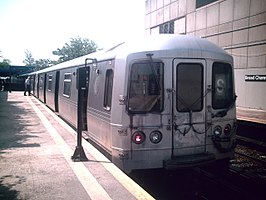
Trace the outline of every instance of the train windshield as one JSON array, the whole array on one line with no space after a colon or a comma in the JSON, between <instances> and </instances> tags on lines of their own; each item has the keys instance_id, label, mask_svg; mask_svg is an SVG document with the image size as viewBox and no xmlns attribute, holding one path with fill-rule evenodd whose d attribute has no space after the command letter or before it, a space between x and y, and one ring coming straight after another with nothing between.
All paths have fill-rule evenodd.
<instances>
[{"instance_id":1,"label":"train windshield","mask_svg":"<svg viewBox=\"0 0 266 200\"><path fill-rule=\"evenodd\" d=\"M212 107L215 109L221 109L230 107L233 102L234 102L233 85L232 68L230 64L216 62L213 64L212 73L212 92L213 90L212 99Z\"/></svg>"},{"instance_id":2,"label":"train windshield","mask_svg":"<svg viewBox=\"0 0 266 200\"><path fill-rule=\"evenodd\" d=\"M134 113L161 112L163 108L163 63L159 62L143 62L141 63L134 63L131 68L130 79L129 93L128 98L129 96L128 105L128 110L130 113Z\"/></svg>"}]
</instances>

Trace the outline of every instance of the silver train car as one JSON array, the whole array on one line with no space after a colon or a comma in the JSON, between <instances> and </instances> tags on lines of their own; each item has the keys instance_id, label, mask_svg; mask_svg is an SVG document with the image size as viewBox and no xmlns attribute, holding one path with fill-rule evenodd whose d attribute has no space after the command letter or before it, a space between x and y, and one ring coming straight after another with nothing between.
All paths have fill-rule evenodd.
<instances>
[{"instance_id":1,"label":"silver train car","mask_svg":"<svg viewBox=\"0 0 266 200\"><path fill-rule=\"evenodd\" d=\"M181 35L156 35L121 44L107 51L101 51L50 67L31 74L32 80L32 90L33 94L73 126L77 128L78 110L82 106L82 126L90 141L110 156L111 161L126 172L137 169L164 168L168 169L195 166L218 161L227 161L233 157L235 144L236 122L234 75L233 58L223 50L207 40L196 37ZM84 91L81 96L79 93L80 89Z\"/></svg>"}]
</instances>

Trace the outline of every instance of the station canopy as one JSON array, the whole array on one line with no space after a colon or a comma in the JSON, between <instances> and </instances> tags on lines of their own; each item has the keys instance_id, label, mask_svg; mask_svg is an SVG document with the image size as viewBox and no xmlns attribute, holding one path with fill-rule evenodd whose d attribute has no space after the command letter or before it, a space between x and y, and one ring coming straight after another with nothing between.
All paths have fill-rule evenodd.
<instances>
[{"instance_id":1,"label":"station canopy","mask_svg":"<svg viewBox=\"0 0 266 200\"><path fill-rule=\"evenodd\" d=\"M0 66L0 77L15 76L20 76L20 75L28 73L33 71L33 67L27 66L16 66L8 65L6 66Z\"/></svg>"}]
</instances>

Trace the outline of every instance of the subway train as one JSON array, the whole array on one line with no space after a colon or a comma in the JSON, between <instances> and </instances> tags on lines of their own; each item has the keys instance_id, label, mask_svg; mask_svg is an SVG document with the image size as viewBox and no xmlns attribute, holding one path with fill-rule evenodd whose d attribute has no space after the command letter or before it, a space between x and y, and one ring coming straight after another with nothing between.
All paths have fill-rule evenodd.
<instances>
[{"instance_id":1,"label":"subway train","mask_svg":"<svg viewBox=\"0 0 266 200\"><path fill-rule=\"evenodd\" d=\"M82 122L82 133L86 135L89 140L107 155L114 164L127 173L133 170L157 168L173 169L203 165L218 162L227 163L234 154L236 131L236 117L233 57L221 48L202 38L184 35L166 34L145 37L122 43L110 49L100 51L65 62L30 74L31 78L31 88L33 95L45 104L76 129L78 125L78 119ZM78 115L79 108L82 114Z\"/></svg>"}]
</instances>

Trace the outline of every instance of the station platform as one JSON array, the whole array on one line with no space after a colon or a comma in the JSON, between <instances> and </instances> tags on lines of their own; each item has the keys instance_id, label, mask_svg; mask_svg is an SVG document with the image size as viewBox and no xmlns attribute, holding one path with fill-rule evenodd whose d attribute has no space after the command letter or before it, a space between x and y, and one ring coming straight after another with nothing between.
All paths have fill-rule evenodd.
<instances>
[{"instance_id":1,"label":"station platform","mask_svg":"<svg viewBox=\"0 0 266 200\"><path fill-rule=\"evenodd\" d=\"M258 124L262 124L265 125L266 123L266 111L264 110L253 109L240 107L237 107L236 111L237 119L242 121L253 122Z\"/></svg>"},{"instance_id":2,"label":"station platform","mask_svg":"<svg viewBox=\"0 0 266 200\"><path fill-rule=\"evenodd\" d=\"M153 199L153 197L114 165L104 156L90 144L84 140L82 142L88 161L84 162L74 162L70 159L74 152L76 145L76 132L70 127L54 113L33 96L24 96L22 92L0 92L0 199L5 200L16 199L39 200L56 199L73 200L98 199L96 200L121 199Z\"/></svg>"}]
</instances>

